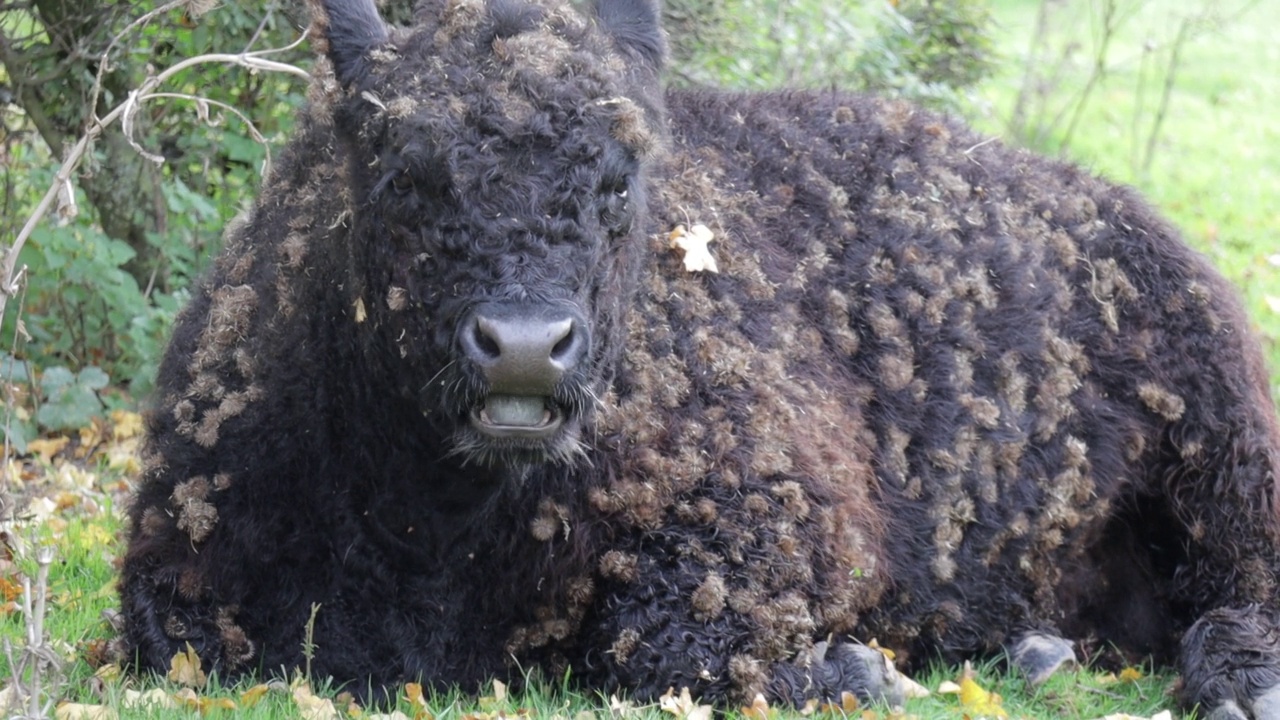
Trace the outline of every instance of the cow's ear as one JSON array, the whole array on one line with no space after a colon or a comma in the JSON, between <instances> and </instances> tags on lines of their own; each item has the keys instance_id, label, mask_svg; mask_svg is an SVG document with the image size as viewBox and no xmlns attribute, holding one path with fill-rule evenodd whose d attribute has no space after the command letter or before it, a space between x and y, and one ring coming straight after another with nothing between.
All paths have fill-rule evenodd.
<instances>
[{"instance_id":1,"label":"cow's ear","mask_svg":"<svg viewBox=\"0 0 1280 720\"><path fill-rule=\"evenodd\" d=\"M614 38L620 49L647 65L655 72L661 72L666 61L667 47L664 33L661 26L660 11L657 0L595 0L595 12L601 24Z\"/></svg>"},{"instance_id":2,"label":"cow's ear","mask_svg":"<svg viewBox=\"0 0 1280 720\"><path fill-rule=\"evenodd\" d=\"M350 87L356 83L367 73L370 51L385 44L388 39L387 26L379 14L373 0L312 0L310 4L313 17L311 39L318 52L325 54L333 65L337 79L343 86Z\"/></svg>"}]
</instances>

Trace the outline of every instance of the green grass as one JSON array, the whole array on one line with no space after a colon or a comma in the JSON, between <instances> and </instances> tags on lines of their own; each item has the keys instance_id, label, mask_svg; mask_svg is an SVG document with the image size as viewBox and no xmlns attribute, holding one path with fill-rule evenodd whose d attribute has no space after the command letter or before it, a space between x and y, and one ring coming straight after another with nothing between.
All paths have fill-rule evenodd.
<instances>
[{"instance_id":1,"label":"green grass","mask_svg":"<svg viewBox=\"0 0 1280 720\"><path fill-rule=\"evenodd\" d=\"M1205 254L1240 289L1256 331L1262 338L1271 368L1273 396L1280 401L1280 257L1280 225L1280 46L1275 43L1280 0L1241 1L1116 0L1122 9L1132 13L1120 26L1107 56L1107 73L1083 108L1080 123L1065 146L1062 127L1037 143L1037 149L1060 153L1112 179L1138 187L1180 227L1187 241ZM1003 132L1027 66L1025 61L1040 0L994 0L993 9L1001 28L996 43L1006 58L1001 72L981 89L990 106L976 121L989 131ZM1065 42L1080 42L1079 52L1054 84L1044 117L1051 117L1072 104L1087 82L1104 0L1068 4L1055 17L1054 30L1039 49L1053 59ZM1208 8L1213 8L1217 21L1198 24L1183 48L1167 110L1148 167L1143 167L1142 157L1156 117L1171 45L1177 35L1180 19Z\"/></svg>"}]
</instances>

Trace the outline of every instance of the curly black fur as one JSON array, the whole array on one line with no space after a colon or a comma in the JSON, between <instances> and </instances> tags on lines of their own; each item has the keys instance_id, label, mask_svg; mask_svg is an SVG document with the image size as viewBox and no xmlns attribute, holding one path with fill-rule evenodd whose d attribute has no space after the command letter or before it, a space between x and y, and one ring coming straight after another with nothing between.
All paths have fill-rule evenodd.
<instances>
[{"instance_id":1,"label":"curly black fur","mask_svg":"<svg viewBox=\"0 0 1280 720\"><path fill-rule=\"evenodd\" d=\"M410 28L384 28L369 2L331 2L316 8L317 77L296 137L180 319L161 369L121 584L128 648L140 668L163 668L187 642L224 675L298 666L309 608L318 602L313 671L359 688L414 680L467 687L535 665L650 698L674 685L725 703L764 694L789 703L874 689L851 641L877 638L910 664L996 653L1008 640L1029 632L1100 641L1183 665L1189 703L1249 702L1280 679L1276 645L1279 434L1262 363L1233 290L1135 194L1065 165L986 141L958 124L903 104L828 91L749 95L657 90L664 44L650 0L601 0L590 18L555 0L428 0ZM482 421L496 383L475 360L474 314L489 306L569 317L584 352L545 392L549 430L502 436ZM707 224L720 273L688 273L667 240L675 226Z\"/></svg>"}]
</instances>

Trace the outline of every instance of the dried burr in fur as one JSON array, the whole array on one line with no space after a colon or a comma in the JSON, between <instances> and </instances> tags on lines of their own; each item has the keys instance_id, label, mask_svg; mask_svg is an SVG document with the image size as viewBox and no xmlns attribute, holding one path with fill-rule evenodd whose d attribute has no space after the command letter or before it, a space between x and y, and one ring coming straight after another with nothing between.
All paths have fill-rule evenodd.
<instances>
[{"instance_id":1,"label":"dried burr in fur","mask_svg":"<svg viewBox=\"0 0 1280 720\"><path fill-rule=\"evenodd\" d=\"M1233 289L1136 194L1071 167L985 140L955 122L901 103L830 91L745 94L660 90L664 45L651 0L600 0L584 14L557 0L425 0L410 28L387 28L370 0L327 0L314 8L315 79L295 137L177 323L148 419L148 459L133 508L121 586L128 649L136 667L161 669L188 643L225 678L300 666L306 622L315 603L313 673L360 692L414 681L467 688L538 667L591 688L654 697L672 686L727 705L763 693L773 702L895 693L894 674L859 642L876 638L906 665L1009 653L1036 680L1073 656L1067 639L1109 643L1181 668L1187 702L1261 719L1278 700L1276 486L1280 437L1259 352ZM672 229L700 225L719 272L689 270L669 242Z\"/></svg>"}]
</instances>

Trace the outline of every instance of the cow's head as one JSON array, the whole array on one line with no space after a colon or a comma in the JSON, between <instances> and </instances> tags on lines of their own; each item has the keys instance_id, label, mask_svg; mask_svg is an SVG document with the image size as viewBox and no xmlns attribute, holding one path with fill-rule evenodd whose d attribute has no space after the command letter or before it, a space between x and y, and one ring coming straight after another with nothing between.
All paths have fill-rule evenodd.
<instances>
[{"instance_id":1,"label":"cow's head","mask_svg":"<svg viewBox=\"0 0 1280 720\"><path fill-rule=\"evenodd\" d=\"M465 461L504 465L572 461L595 402L617 363L623 314L634 294L644 225L643 163L660 142L662 114L658 76L665 48L653 0L599 0L588 17L557 0L428 0L419 6L412 28L386 27L371 0L325 0L317 11L316 36L342 90L333 113L351 184L351 288L367 312L362 331L378 351L387 376L396 378L397 392L416 401L431 430Z\"/></svg>"}]
</instances>

